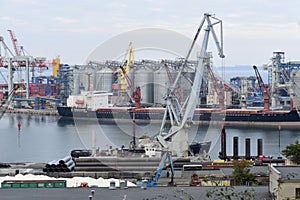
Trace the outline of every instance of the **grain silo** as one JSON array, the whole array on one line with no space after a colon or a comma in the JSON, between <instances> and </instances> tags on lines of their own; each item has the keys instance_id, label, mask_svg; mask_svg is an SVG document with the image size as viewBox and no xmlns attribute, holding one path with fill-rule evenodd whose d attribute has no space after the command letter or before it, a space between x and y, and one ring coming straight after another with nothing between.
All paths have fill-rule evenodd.
<instances>
[{"instance_id":1,"label":"grain silo","mask_svg":"<svg viewBox=\"0 0 300 200\"><path fill-rule=\"evenodd\" d=\"M108 67L105 67L101 69L100 70L95 72L94 77L95 77L94 82L94 90L110 92L112 92L113 76L113 70Z\"/></svg>"},{"instance_id":2,"label":"grain silo","mask_svg":"<svg viewBox=\"0 0 300 200\"><path fill-rule=\"evenodd\" d=\"M165 102L164 98L167 92L167 89L170 85L170 81L165 67L162 67L160 68L154 72L154 104L158 104L162 105L166 103ZM170 74L173 78L174 81L175 79L177 74L175 70L170 69Z\"/></svg>"},{"instance_id":3,"label":"grain silo","mask_svg":"<svg viewBox=\"0 0 300 200\"><path fill-rule=\"evenodd\" d=\"M154 101L153 92L154 94L154 89L153 84L154 80L153 69L143 66L141 66L134 71L134 81L135 87L140 87L141 89L141 102L144 103L153 103Z\"/></svg>"},{"instance_id":4,"label":"grain silo","mask_svg":"<svg viewBox=\"0 0 300 200\"><path fill-rule=\"evenodd\" d=\"M74 74L73 72L74 80L74 90L72 94L80 94L82 90L83 91L87 91L88 87L88 74L92 73L91 72L91 71L86 69L86 66L78 66L74 68Z\"/></svg>"}]
</instances>

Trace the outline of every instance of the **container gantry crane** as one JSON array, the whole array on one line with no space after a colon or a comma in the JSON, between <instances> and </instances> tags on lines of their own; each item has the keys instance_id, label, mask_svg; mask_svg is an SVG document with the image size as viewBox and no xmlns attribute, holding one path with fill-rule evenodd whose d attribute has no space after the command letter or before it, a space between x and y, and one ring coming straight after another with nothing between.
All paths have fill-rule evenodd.
<instances>
[{"instance_id":1,"label":"container gantry crane","mask_svg":"<svg viewBox=\"0 0 300 200\"><path fill-rule=\"evenodd\" d=\"M13 52L12 52L4 41L4 39L1 35L0 38L0 67L4 67L6 68L8 67L8 63L13 56L14 56ZM2 52L3 51L5 52Z\"/></svg>"}]
</instances>

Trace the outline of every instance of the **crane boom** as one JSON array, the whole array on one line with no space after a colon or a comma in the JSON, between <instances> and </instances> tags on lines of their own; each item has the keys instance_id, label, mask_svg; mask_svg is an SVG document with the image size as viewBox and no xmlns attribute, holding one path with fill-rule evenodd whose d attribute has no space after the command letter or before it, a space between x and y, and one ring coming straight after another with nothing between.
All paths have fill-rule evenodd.
<instances>
[{"instance_id":1,"label":"crane boom","mask_svg":"<svg viewBox=\"0 0 300 200\"><path fill-rule=\"evenodd\" d=\"M20 56L20 52L19 47L17 41L17 39L13 31L12 30L8 30L9 33L12 41L16 56Z\"/></svg>"}]
</instances>

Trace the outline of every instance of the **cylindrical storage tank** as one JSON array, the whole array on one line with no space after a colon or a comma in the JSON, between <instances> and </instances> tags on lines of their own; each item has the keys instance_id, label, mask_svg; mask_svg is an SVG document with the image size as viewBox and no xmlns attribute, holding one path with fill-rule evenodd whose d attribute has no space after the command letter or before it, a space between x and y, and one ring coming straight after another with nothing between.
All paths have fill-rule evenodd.
<instances>
[{"instance_id":1,"label":"cylindrical storage tank","mask_svg":"<svg viewBox=\"0 0 300 200\"><path fill-rule=\"evenodd\" d=\"M87 88L87 83L86 78L87 78L85 74L86 72L82 71L84 70L74 68L74 75L73 73L74 79L74 90L72 94L77 95L75 94L80 94L81 91L85 91Z\"/></svg>"},{"instance_id":2,"label":"cylindrical storage tank","mask_svg":"<svg viewBox=\"0 0 300 200\"><path fill-rule=\"evenodd\" d=\"M93 82L94 82L94 86L93 90L104 91L108 92L112 92L113 76L113 70L107 67L105 67L100 70L95 72Z\"/></svg>"},{"instance_id":3,"label":"cylindrical storage tank","mask_svg":"<svg viewBox=\"0 0 300 200\"><path fill-rule=\"evenodd\" d=\"M134 72L134 81L135 87L140 87L141 89L141 102L144 103L153 103L154 101L153 93L154 93L153 83L154 79L153 80L154 75L153 74L153 70L152 70L147 67L138 67Z\"/></svg>"},{"instance_id":4,"label":"cylindrical storage tank","mask_svg":"<svg viewBox=\"0 0 300 200\"><path fill-rule=\"evenodd\" d=\"M168 75L164 66L161 67L161 68L154 72L154 78L153 76L154 82L154 104L159 104L164 105L165 103L164 97L166 96L168 86L170 86L170 81L168 77ZM176 75L177 75L176 71L170 69L170 73L174 80L176 79Z\"/></svg>"}]
</instances>

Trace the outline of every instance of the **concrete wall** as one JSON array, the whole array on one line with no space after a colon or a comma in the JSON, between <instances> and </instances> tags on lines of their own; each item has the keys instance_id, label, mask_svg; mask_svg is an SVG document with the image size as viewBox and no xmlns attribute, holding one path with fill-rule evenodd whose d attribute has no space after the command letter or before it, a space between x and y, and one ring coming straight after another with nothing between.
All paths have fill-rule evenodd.
<instances>
[{"instance_id":1,"label":"concrete wall","mask_svg":"<svg viewBox=\"0 0 300 200\"><path fill-rule=\"evenodd\" d=\"M278 181L281 177L281 176L280 172L273 167L271 165L270 169L269 180L269 193L274 195L277 196L278 196Z\"/></svg>"},{"instance_id":2,"label":"concrete wall","mask_svg":"<svg viewBox=\"0 0 300 200\"><path fill-rule=\"evenodd\" d=\"M270 168L270 172L269 179L270 180L269 184L269 193L272 194L277 197L277 200L294 199L295 199L296 193L296 188L300 188L300 180L286 180L282 181L280 180L282 176L280 172L275 168L271 166Z\"/></svg>"},{"instance_id":3,"label":"concrete wall","mask_svg":"<svg viewBox=\"0 0 300 200\"><path fill-rule=\"evenodd\" d=\"M296 192L296 188L300 188L300 182L296 182L292 181L294 182L287 182L281 183L278 191L278 200L291 199L295 199Z\"/></svg>"}]
</instances>

